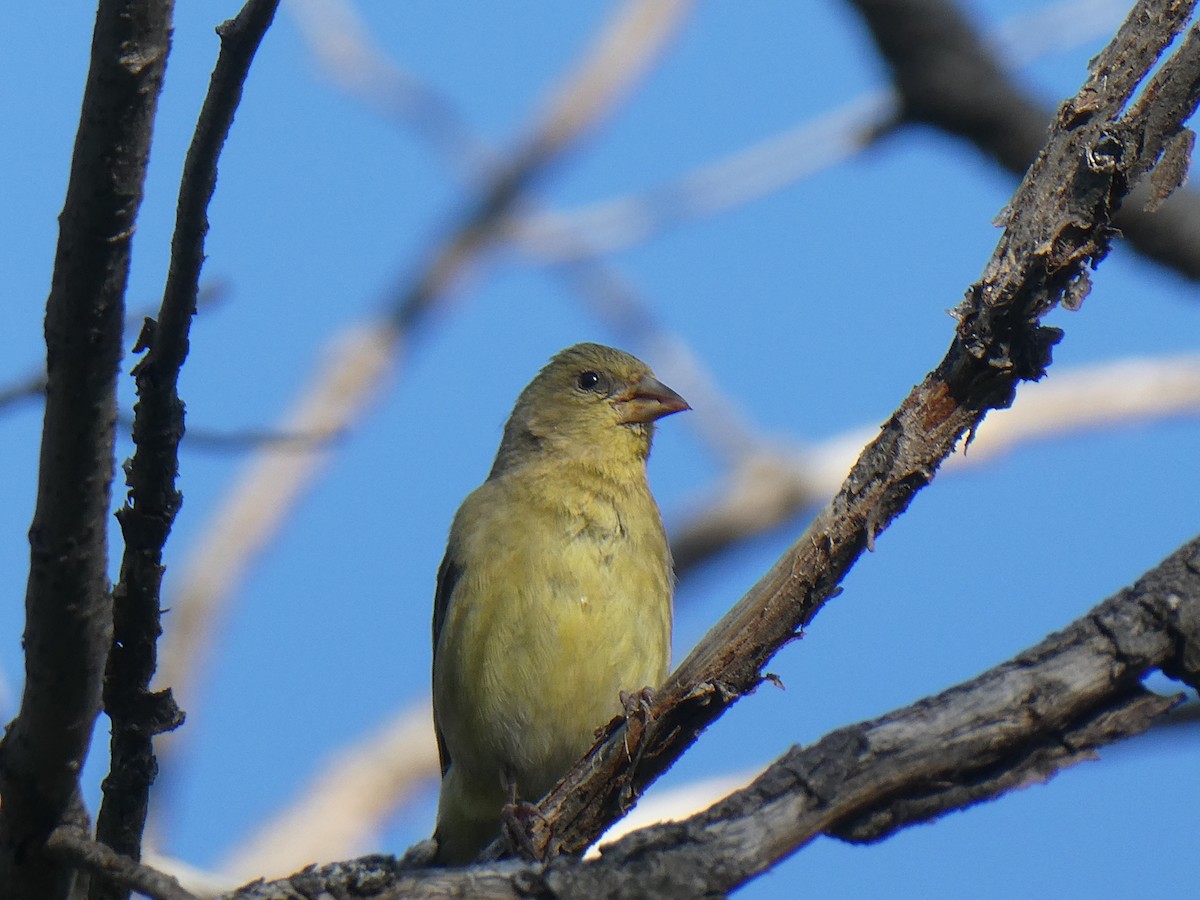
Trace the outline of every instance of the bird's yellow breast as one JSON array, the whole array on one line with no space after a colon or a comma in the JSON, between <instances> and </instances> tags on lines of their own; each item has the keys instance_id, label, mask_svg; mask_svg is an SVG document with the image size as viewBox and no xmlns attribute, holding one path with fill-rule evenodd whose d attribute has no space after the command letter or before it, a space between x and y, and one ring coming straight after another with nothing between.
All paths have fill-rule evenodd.
<instances>
[{"instance_id":1,"label":"bird's yellow breast","mask_svg":"<svg viewBox=\"0 0 1200 900\"><path fill-rule=\"evenodd\" d=\"M498 788L505 774L514 778L522 799L538 799L592 743L594 731L620 711L619 693L659 685L668 671L671 622L671 581L669 552L656 506L642 477L618 489L603 483L575 491L548 490L526 475L519 479L498 478L485 483L463 505L452 531L453 551L472 561L453 589L437 644L433 684L439 725L457 777Z\"/></svg>"}]
</instances>

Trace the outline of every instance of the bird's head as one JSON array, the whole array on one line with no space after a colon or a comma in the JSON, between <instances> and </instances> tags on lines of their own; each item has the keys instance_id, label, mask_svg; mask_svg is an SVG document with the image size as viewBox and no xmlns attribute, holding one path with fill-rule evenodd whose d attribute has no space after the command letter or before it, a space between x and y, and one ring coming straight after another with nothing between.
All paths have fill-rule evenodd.
<instances>
[{"instance_id":1,"label":"bird's head","mask_svg":"<svg viewBox=\"0 0 1200 900\"><path fill-rule=\"evenodd\" d=\"M648 455L655 421L664 416L690 408L683 398L657 379L646 364L623 351L593 343L581 343L557 353L522 392L507 423L493 474L528 457L548 453L564 458L642 461Z\"/></svg>"}]
</instances>

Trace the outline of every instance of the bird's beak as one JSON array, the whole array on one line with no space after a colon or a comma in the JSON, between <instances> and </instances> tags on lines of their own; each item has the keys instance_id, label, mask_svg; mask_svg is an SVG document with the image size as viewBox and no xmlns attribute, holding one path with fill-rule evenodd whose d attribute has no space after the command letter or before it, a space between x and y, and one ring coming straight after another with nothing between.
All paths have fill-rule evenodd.
<instances>
[{"instance_id":1,"label":"bird's beak","mask_svg":"<svg viewBox=\"0 0 1200 900\"><path fill-rule=\"evenodd\" d=\"M690 409L689 404L677 393L650 375L645 375L630 384L626 389L612 399L618 415L618 420L621 424L648 423L670 414Z\"/></svg>"}]
</instances>

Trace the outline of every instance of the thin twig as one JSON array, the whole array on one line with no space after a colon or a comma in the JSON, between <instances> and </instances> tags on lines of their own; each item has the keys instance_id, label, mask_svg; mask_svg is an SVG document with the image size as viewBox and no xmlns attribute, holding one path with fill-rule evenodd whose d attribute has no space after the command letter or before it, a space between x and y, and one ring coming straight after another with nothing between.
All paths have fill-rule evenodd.
<instances>
[{"instance_id":1,"label":"thin twig","mask_svg":"<svg viewBox=\"0 0 1200 900\"><path fill-rule=\"evenodd\" d=\"M120 854L105 844L88 838L82 830L64 825L53 832L47 842L47 848L52 855L76 868L84 869L108 883L120 885L126 894L133 889L155 900L197 900L196 896L184 889L175 878Z\"/></svg>"},{"instance_id":2,"label":"thin twig","mask_svg":"<svg viewBox=\"0 0 1200 900\"><path fill-rule=\"evenodd\" d=\"M41 398L45 394L47 379L41 366L36 370L0 388L0 408L16 405L20 402L34 398Z\"/></svg>"},{"instance_id":3,"label":"thin twig","mask_svg":"<svg viewBox=\"0 0 1200 900\"><path fill-rule=\"evenodd\" d=\"M218 162L253 58L278 6L278 0L250 0L236 17L218 28L222 48L183 168L169 273L156 326L149 322L135 349L148 350L134 370L138 393L133 433L137 449L127 468L128 498L117 515L126 543L119 582L114 589L114 629L104 686L104 706L112 724L110 772L103 784L104 799L97 820L97 838L116 852L136 862L140 856L150 788L158 771L152 739L184 721L169 689L151 692L148 687L157 665L163 549L183 497L176 488L179 443L184 433L184 408L177 392L178 376L187 355L190 324L195 313L208 224L207 209L215 188ZM91 900L119 900L129 896L128 886L97 876L90 887Z\"/></svg>"}]
</instances>

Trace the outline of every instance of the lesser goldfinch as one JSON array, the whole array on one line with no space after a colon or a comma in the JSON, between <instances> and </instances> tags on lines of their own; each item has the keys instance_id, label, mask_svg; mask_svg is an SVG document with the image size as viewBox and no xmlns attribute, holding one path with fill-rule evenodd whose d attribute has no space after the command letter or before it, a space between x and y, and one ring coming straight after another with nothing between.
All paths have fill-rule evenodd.
<instances>
[{"instance_id":1,"label":"lesser goldfinch","mask_svg":"<svg viewBox=\"0 0 1200 900\"><path fill-rule=\"evenodd\" d=\"M667 675L670 653L673 577L669 547L659 511L647 484L646 466L656 419L689 408L683 398L656 379L648 365L619 350L585 342L558 353L521 393L508 420L494 464L485 482L466 498L456 514L438 576L433 623L433 707L442 778L435 836L440 864L466 864L499 835L502 810L507 802L539 800L592 744L595 731L621 711L621 695L660 685Z\"/></svg>"}]
</instances>

